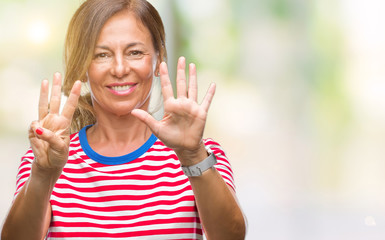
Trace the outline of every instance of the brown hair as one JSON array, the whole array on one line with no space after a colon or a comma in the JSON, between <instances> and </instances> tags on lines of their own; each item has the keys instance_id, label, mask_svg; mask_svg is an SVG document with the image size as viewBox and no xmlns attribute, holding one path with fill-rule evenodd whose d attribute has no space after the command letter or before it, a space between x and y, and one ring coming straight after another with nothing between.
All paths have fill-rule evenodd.
<instances>
[{"instance_id":1,"label":"brown hair","mask_svg":"<svg viewBox=\"0 0 385 240\"><path fill-rule=\"evenodd\" d=\"M65 76L63 86L63 93L68 96L75 81L80 79L83 83L87 81L87 72L92 59L93 51L102 28L108 19L117 13L126 9L133 13L148 29L152 37L152 41L161 61L167 60L167 54L165 44L165 33L163 24L160 16L156 9L151 4L145 0L86 0L77 10L71 20L68 28L65 45L64 62L65 60ZM94 124L96 121L92 105L90 93L86 93L81 96L73 117L71 125L71 132L79 131L83 127L87 125Z\"/></svg>"}]
</instances>

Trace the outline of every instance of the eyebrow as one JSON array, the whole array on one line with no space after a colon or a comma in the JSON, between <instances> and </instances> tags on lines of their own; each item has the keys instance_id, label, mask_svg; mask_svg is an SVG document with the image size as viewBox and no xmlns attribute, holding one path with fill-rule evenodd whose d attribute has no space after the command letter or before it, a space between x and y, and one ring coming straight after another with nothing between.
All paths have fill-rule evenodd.
<instances>
[{"instance_id":1,"label":"eyebrow","mask_svg":"<svg viewBox=\"0 0 385 240\"><path fill-rule=\"evenodd\" d=\"M137 45L144 45L143 43L139 42L132 42L134 43L130 43L125 46L125 49L127 49ZM99 48L108 50L111 49L107 46L103 45L96 45L96 47L94 48Z\"/></svg>"}]
</instances>

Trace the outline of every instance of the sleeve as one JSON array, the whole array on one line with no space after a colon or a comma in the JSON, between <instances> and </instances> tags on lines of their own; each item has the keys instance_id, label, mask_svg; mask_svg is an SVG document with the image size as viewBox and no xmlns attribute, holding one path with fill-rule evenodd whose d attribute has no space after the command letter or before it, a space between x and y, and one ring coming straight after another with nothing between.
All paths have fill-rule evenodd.
<instances>
[{"instance_id":1,"label":"sleeve","mask_svg":"<svg viewBox=\"0 0 385 240\"><path fill-rule=\"evenodd\" d=\"M220 145L220 144L209 138L210 139L204 139L204 142L205 146L213 152L217 159L217 164L214 165L214 166L220 174L228 186L229 185L234 191L236 190L234 180L232 168L230 163L223 149Z\"/></svg>"},{"instance_id":2,"label":"sleeve","mask_svg":"<svg viewBox=\"0 0 385 240\"><path fill-rule=\"evenodd\" d=\"M29 177L31 173L32 163L34 159L34 157L31 147L21 159L21 162L19 166L16 178L16 190L14 195L14 199L17 196L20 191L21 187L22 188Z\"/></svg>"}]
</instances>

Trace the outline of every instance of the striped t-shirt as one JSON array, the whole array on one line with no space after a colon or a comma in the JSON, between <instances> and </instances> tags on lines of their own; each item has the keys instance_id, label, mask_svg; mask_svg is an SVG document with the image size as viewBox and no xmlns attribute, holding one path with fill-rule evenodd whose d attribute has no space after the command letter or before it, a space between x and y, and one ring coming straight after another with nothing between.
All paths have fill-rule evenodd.
<instances>
[{"instance_id":1,"label":"striped t-shirt","mask_svg":"<svg viewBox=\"0 0 385 240\"><path fill-rule=\"evenodd\" d=\"M119 157L105 157L93 151L88 144L85 127L80 132L71 135L68 161L53 190L50 201L52 208L52 218L46 239L69 239L73 240L110 239L203 239L203 232L196 206L192 189L187 177L183 174L177 157L174 151L166 146L153 135L147 141L143 146L130 154ZM210 139L205 139L205 144L216 156L218 162L215 166L227 184L234 189L233 172L223 150L219 144ZM31 164L34 158L32 150L30 148L23 157L17 176L16 195L29 177L31 170Z\"/></svg>"}]
</instances>

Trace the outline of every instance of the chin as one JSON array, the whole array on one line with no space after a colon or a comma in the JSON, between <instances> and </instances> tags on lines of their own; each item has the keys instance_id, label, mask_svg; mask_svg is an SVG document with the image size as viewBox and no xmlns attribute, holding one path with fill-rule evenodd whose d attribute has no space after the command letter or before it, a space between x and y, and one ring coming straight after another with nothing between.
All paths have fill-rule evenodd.
<instances>
[{"instance_id":1,"label":"chin","mask_svg":"<svg viewBox=\"0 0 385 240\"><path fill-rule=\"evenodd\" d=\"M144 110L148 109L144 107L143 104L138 104L135 106L121 106L115 109L113 112L116 116L121 117L125 117L131 114L132 110L136 109L140 109Z\"/></svg>"}]
</instances>

